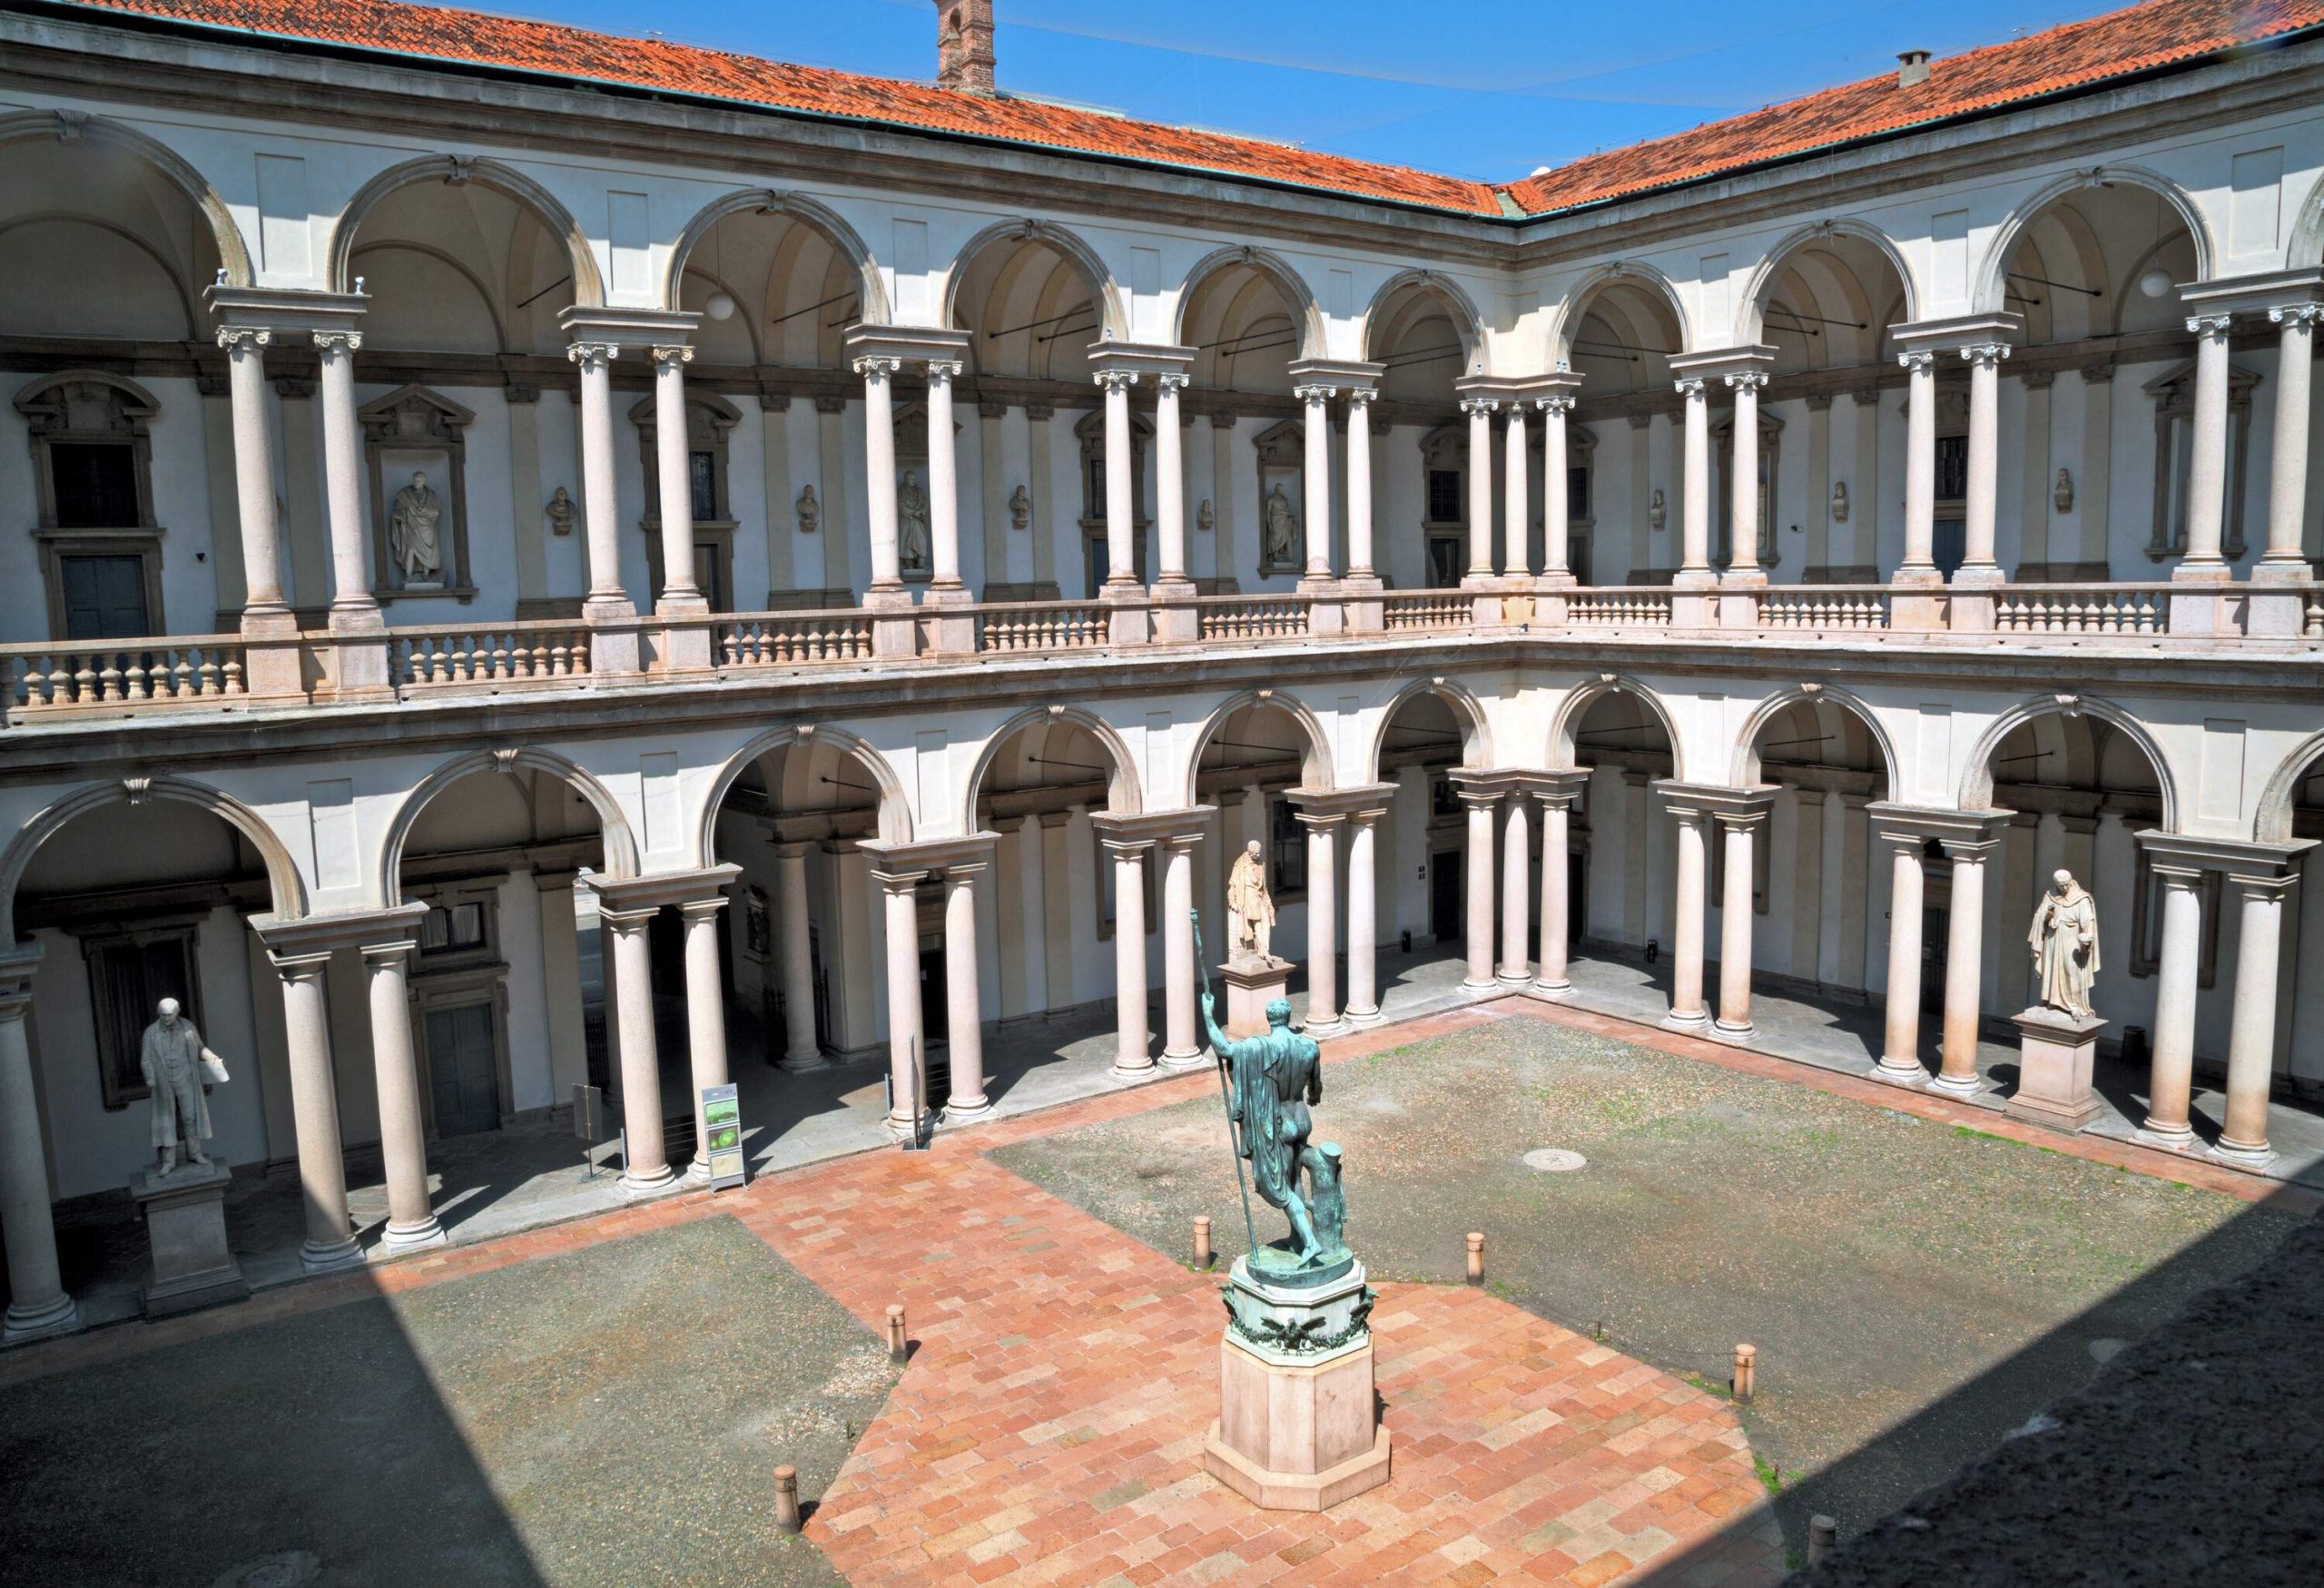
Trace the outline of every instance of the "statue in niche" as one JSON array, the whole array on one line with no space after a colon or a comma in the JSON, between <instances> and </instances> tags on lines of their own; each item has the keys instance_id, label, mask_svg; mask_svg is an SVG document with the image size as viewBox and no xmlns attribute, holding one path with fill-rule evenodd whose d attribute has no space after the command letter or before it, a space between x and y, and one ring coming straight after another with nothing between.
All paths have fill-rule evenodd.
<instances>
[{"instance_id":1,"label":"statue in niche","mask_svg":"<svg viewBox=\"0 0 2324 1588\"><path fill-rule=\"evenodd\" d=\"M1279 481L1273 487L1265 503L1263 543L1263 556L1268 566L1280 567L1296 564L1300 560L1298 547L1299 523L1282 485Z\"/></svg>"},{"instance_id":2,"label":"statue in niche","mask_svg":"<svg viewBox=\"0 0 2324 1588\"><path fill-rule=\"evenodd\" d=\"M438 526L444 511L440 498L428 484L425 471L414 470L409 483L397 493L390 514L389 536L390 550L407 587L419 587L441 585L443 567Z\"/></svg>"},{"instance_id":3,"label":"statue in niche","mask_svg":"<svg viewBox=\"0 0 2324 1588\"><path fill-rule=\"evenodd\" d=\"M907 471L898 493L898 548L900 567L908 570L926 570L930 564L930 498L919 482L916 471Z\"/></svg>"},{"instance_id":4,"label":"statue in niche","mask_svg":"<svg viewBox=\"0 0 2324 1588\"><path fill-rule=\"evenodd\" d=\"M803 488L795 503L795 508L800 534L816 534L820 523L821 510L813 486L811 482Z\"/></svg>"},{"instance_id":5,"label":"statue in niche","mask_svg":"<svg viewBox=\"0 0 2324 1588\"><path fill-rule=\"evenodd\" d=\"M2074 500L2074 488L2069 469L2062 467L2058 471L2053 490L2053 504L2056 511L2062 515L2073 511Z\"/></svg>"},{"instance_id":6,"label":"statue in niche","mask_svg":"<svg viewBox=\"0 0 2324 1588\"><path fill-rule=\"evenodd\" d=\"M1290 1004L1278 997L1266 1006L1269 1028L1265 1033L1236 1041L1216 1024L1213 996L1206 990L1200 1002L1212 1049L1229 1070L1228 1115L1237 1132L1237 1150L1251 1163L1253 1184L1265 1202L1285 1214L1292 1228L1291 1250L1276 1246L1252 1254L1252 1265L1258 1269L1311 1269L1333 1265L1346 1258L1341 1148L1334 1142L1311 1143L1312 1109L1322 1101L1319 1044L1289 1028ZM1304 1196L1299 1179L1303 1169L1306 1176Z\"/></svg>"},{"instance_id":7,"label":"statue in niche","mask_svg":"<svg viewBox=\"0 0 2324 1588\"><path fill-rule=\"evenodd\" d=\"M151 1143L159 1152L159 1174L165 1177L175 1170L181 1144L194 1165L209 1165L202 1143L213 1134L205 1093L207 1084L224 1084L230 1078L222 1060L205 1046L198 1031L183 1018L177 1000L164 997L158 1005L156 1020L143 1031L140 1050L140 1071L151 1092Z\"/></svg>"},{"instance_id":8,"label":"statue in niche","mask_svg":"<svg viewBox=\"0 0 2324 1588\"><path fill-rule=\"evenodd\" d=\"M1830 506L1830 521L1835 524L1844 524L1848 521L1850 504L1847 488L1845 481L1835 483Z\"/></svg>"},{"instance_id":9,"label":"statue in niche","mask_svg":"<svg viewBox=\"0 0 2324 1588\"><path fill-rule=\"evenodd\" d=\"M2039 903L2027 939L2040 982L2041 1005L2082 1021L2094 1018L2090 996L2100 964L2098 928L2094 902L2066 870L2054 872L2052 887Z\"/></svg>"},{"instance_id":10,"label":"statue in niche","mask_svg":"<svg viewBox=\"0 0 2324 1588\"><path fill-rule=\"evenodd\" d=\"M1648 510L1648 516L1650 528L1658 532L1665 528L1667 518L1664 492L1659 488L1655 488L1650 494Z\"/></svg>"},{"instance_id":11,"label":"statue in niche","mask_svg":"<svg viewBox=\"0 0 2324 1588\"><path fill-rule=\"evenodd\" d=\"M1237 965L1253 960L1264 965L1271 961L1270 940L1276 915L1266 883L1262 844L1252 839L1232 866L1226 890L1226 905L1235 927L1232 935L1232 960Z\"/></svg>"},{"instance_id":12,"label":"statue in niche","mask_svg":"<svg viewBox=\"0 0 2324 1588\"><path fill-rule=\"evenodd\" d=\"M566 488L560 485L555 490L545 510L553 533L561 537L572 534L577 506Z\"/></svg>"},{"instance_id":13,"label":"statue in niche","mask_svg":"<svg viewBox=\"0 0 2324 1588\"><path fill-rule=\"evenodd\" d=\"M1198 531L1211 531L1216 526L1216 516L1211 500L1206 498L1199 505L1196 518L1196 526Z\"/></svg>"},{"instance_id":14,"label":"statue in niche","mask_svg":"<svg viewBox=\"0 0 2324 1588\"><path fill-rule=\"evenodd\" d=\"M1027 486L1019 482L1009 498L1008 504L1012 528L1019 531L1027 530L1029 527L1032 511L1032 504Z\"/></svg>"}]
</instances>

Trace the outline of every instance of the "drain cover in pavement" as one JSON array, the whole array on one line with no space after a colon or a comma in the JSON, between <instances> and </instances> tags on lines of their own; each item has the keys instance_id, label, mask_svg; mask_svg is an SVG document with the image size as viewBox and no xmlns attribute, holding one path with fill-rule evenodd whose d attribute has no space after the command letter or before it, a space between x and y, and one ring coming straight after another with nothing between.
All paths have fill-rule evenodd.
<instances>
[{"instance_id":1,"label":"drain cover in pavement","mask_svg":"<svg viewBox=\"0 0 2324 1588\"><path fill-rule=\"evenodd\" d=\"M1587 1160L1581 1154L1569 1149L1551 1148L1542 1148L1528 1152L1521 1160L1530 1168L1543 1172L1571 1172L1583 1169Z\"/></svg>"}]
</instances>

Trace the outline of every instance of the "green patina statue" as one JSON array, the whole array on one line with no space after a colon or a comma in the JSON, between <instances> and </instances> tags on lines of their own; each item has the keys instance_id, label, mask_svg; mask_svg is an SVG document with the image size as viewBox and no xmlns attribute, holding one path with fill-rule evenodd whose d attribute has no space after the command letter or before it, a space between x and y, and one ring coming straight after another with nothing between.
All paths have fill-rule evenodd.
<instances>
[{"instance_id":1,"label":"green patina statue","mask_svg":"<svg viewBox=\"0 0 2324 1588\"><path fill-rule=\"evenodd\" d=\"M1240 1041L1229 1038L1215 1021L1213 996L1206 990L1200 1001L1207 1036L1230 1076L1226 1102L1230 1122L1236 1127L1238 1154L1251 1163L1253 1179L1263 1200L1285 1213L1293 1230L1290 1245L1264 1248L1253 1253L1254 1267L1304 1280L1345 1270L1353 1260L1343 1236L1345 1219L1341 1149L1335 1142L1311 1143L1311 1107L1322 1100L1319 1044L1289 1026L1290 1005L1279 998L1267 1005L1268 1031ZM1306 1177L1304 1195L1299 1179L1303 1169Z\"/></svg>"}]
</instances>

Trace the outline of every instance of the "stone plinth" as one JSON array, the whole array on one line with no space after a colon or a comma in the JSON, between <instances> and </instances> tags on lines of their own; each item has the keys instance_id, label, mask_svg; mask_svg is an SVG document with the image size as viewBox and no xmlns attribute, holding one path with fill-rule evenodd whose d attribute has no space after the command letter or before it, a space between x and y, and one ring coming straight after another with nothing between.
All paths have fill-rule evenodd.
<instances>
[{"instance_id":1,"label":"stone plinth","mask_svg":"<svg viewBox=\"0 0 2324 1588\"><path fill-rule=\"evenodd\" d=\"M2017 1089L2005 1106L2006 1116L2068 1131L2080 1130L2100 1110L2092 1082L2096 1037L2106 1022L2094 1017L2078 1018L2044 1007L2034 1007L2012 1017L2021 1032L2021 1062Z\"/></svg>"},{"instance_id":2,"label":"stone plinth","mask_svg":"<svg viewBox=\"0 0 2324 1588\"><path fill-rule=\"evenodd\" d=\"M249 1297L250 1288L228 1246L223 1212L223 1196L231 1177L226 1168L214 1164L182 1166L166 1176L149 1174L131 1183L130 1193L139 1206L150 1238L151 1267L140 1296L145 1317L159 1318Z\"/></svg>"},{"instance_id":3,"label":"stone plinth","mask_svg":"<svg viewBox=\"0 0 2324 1588\"><path fill-rule=\"evenodd\" d=\"M1390 1433L1376 1418L1372 1343L1367 1322L1374 1297L1360 1263L1331 1264L1316 1284L1278 1284L1253 1274L1248 1258L1237 1259L1225 1292L1230 1318L1220 1356L1220 1415L1205 1439L1205 1468L1212 1475L1262 1508L1318 1512L1385 1483L1390 1474Z\"/></svg>"},{"instance_id":4,"label":"stone plinth","mask_svg":"<svg viewBox=\"0 0 2324 1588\"><path fill-rule=\"evenodd\" d=\"M1290 962L1275 957L1238 957L1219 969L1227 986L1226 1016L1223 1028L1230 1039L1238 1040L1265 1033L1270 1027L1265 1013L1267 1003L1276 999L1288 999L1287 981L1293 967Z\"/></svg>"}]
</instances>

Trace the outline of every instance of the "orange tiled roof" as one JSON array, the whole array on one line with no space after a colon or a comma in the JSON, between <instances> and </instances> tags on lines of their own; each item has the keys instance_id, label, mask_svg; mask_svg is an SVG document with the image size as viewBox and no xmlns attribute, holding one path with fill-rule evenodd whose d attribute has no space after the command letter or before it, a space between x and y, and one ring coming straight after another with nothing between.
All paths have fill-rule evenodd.
<instances>
[{"instance_id":1,"label":"orange tiled roof","mask_svg":"<svg viewBox=\"0 0 2324 1588\"><path fill-rule=\"evenodd\" d=\"M1894 72L1645 143L1594 154L1505 189L1530 215L1558 212L2042 97L2193 60L2324 24L2324 5L2315 0L2158 0L2150 4L1931 63L1925 82L1903 88Z\"/></svg>"},{"instance_id":2,"label":"orange tiled roof","mask_svg":"<svg viewBox=\"0 0 2324 1588\"><path fill-rule=\"evenodd\" d=\"M1022 99L966 95L922 84L783 64L723 52L397 0L57 0L64 4L278 39L697 97L802 113L1021 143L1476 215L1548 215L2102 84L2324 25L2324 0L2163 0L1935 62L1925 83L1904 89L1893 72L1659 140L1592 155L1519 182L1495 185Z\"/></svg>"}]
</instances>

